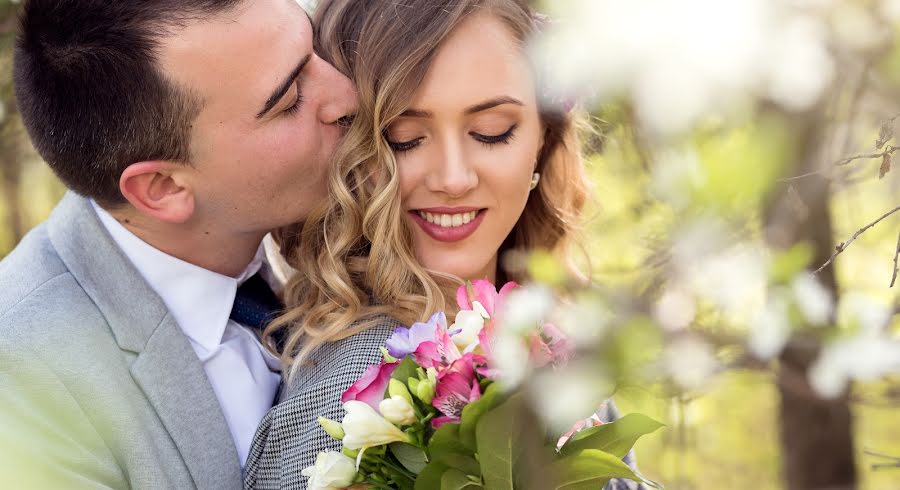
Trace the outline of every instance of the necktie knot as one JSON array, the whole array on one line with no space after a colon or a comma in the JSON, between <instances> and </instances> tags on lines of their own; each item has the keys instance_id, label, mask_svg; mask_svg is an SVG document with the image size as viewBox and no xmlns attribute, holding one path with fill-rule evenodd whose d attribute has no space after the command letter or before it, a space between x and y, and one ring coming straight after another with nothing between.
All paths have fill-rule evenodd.
<instances>
[{"instance_id":1,"label":"necktie knot","mask_svg":"<svg viewBox=\"0 0 900 490\"><path fill-rule=\"evenodd\" d=\"M242 284L237 290L230 317L234 321L250 328L261 330L276 317L282 306L281 302L271 289L266 281L257 273Z\"/></svg>"}]
</instances>

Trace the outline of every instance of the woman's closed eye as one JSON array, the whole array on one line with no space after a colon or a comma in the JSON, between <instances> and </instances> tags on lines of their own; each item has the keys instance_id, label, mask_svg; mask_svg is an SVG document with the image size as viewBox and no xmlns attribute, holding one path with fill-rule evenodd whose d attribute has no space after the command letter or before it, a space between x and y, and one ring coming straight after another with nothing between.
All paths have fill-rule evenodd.
<instances>
[{"instance_id":1,"label":"woman's closed eye","mask_svg":"<svg viewBox=\"0 0 900 490\"><path fill-rule=\"evenodd\" d=\"M504 133L497 135L486 135L473 131L468 134L477 141L490 147L491 146L499 144L509 144L515 136L515 132L519 124L513 124Z\"/></svg>"},{"instance_id":2,"label":"woman's closed eye","mask_svg":"<svg viewBox=\"0 0 900 490\"><path fill-rule=\"evenodd\" d=\"M489 147L499 144L509 144L515 136L515 132L518 126L517 124L513 124L509 129L501 134L492 135L488 134L484 134L474 131L467 133L475 140ZM420 137L402 141L391 141L388 137L387 142L391 149L396 153L406 152L414 149L419 146L426 137Z\"/></svg>"},{"instance_id":3,"label":"woman's closed eye","mask_svg":"<svg viewBox=\"0 0 900 490\"><path fill-rule=\"evenodd\" d=\"M419 137L410 140L398 142L392 141L389 139L387 139L388 144L392 151L396 153L400 153L412 150L418 146L425 137Z\"/></svg>"}]
</instances>

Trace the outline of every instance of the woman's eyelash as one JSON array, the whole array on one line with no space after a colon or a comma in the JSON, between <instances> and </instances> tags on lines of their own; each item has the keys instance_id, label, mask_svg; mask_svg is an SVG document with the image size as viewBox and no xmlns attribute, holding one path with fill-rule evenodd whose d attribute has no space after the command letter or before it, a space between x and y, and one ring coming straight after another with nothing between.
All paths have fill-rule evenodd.
<instances>
[{"instance_id":1,"label":"woman's eyelash","mask_svg":"<svg viewBox=\"0 0 900 490\"><path fill-rule=\"evenodd\" d=\"M502 134L494 136L488 136L473 132L469 133L474 139L488 146L492 146L498 144L509 144L515 136L515 131L518 125L514 123L507 131Z\"/></svg>"},{"instance_id":2,"label":"woman's eyelash","mask_svg":"<svg viewBox=\"0 0 900 490\"><path fill-rule=\"evenodd\" d=\"M469 133L475 140L489 147L498 144L509 144L514 137L518 125L514 123L507 131L502 134L494 136L483 135L475 132ZM395 142L387 140L388 144L393 152L400 153L412 150L420 144L423 138L422 137L403 142Z\"/></svg>"},{"instance_id":3,"label":"woman's eyelash","mask_svg":"<svg viewBox=\"0 0 900 490\"><path fill-rule=\"evenodd\" d=\"M418 146L422 139L421 137L415 139L403 142L393 142L388 139L388 144L392 151L399 153L408 151L413 149Z\"/></svg>"}]
</instances>

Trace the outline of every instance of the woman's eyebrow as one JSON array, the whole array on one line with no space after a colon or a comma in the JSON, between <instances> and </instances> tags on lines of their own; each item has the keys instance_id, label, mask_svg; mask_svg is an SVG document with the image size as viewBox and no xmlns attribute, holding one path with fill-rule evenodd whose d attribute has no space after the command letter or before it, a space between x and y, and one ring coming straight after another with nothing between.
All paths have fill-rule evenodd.
<instances>
[{"instance_id":1,"label":"woman's eyebrow","mask_svg":"<svg viewBox=\"0 0 900 490\"><path fill-rule=\"evenodd\" d=\"M469 115L484 111L505 104L511 104L519 106L524 106L525 104L521 101L512 97L506 96L503 96L494 98L482 103L477 104L466 109L465 114Z\"/></svg>"}]
</instances>

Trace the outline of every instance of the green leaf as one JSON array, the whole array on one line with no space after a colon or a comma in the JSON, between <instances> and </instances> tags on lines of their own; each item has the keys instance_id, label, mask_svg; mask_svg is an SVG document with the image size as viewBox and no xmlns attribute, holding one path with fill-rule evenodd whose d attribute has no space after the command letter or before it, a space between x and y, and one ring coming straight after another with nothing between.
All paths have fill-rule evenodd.
<instances>
[{"instance_id":1,"label":"green leaf","mask_svg":"<svg viewBox=\"0 0 900 490\"><path fill-rule=\"evenodd\" d=\"M479 463L474 458L474 452L465 446L459 439L459 432L460 426L457 424L445 424L436 431L429 442L428 451L432 462L440 463L447 467L457 469L465 473L477 476L481 476L481 471Z\"/></svg>"},{"instance_id":2,"label":"green leaf","mask_svg":"<svg viewBox=\"0 0 900 490\"><path fill-rule=\"evenodd\" d=\"M469 404L464 407L461 415L461 421L459 425L459 438L463 444L473 452L476 450L476 427L481 417L488 411L499 405L503 400L502 392L497 384L490 384L479 400Z\"/></svg>"},{"instance_id":3,"label":"green leaf","mask_svg":"<svg viewBox=\"0 0 900 490\"><path fill-rule=\"evenodd\" d=\"M481 485L473 481L464 473L458 470L450 469L442 474L441 481L440 490L462 490L468 488L472 489L481 487Z\"/></svg>"},{"instance_id":4,"label":"green leaf","mask_svg":"<svg viewBox=\"0 0 900 490\"><path fill-rule=\"evenodd\" d=\"M615 421L581 431L575 434L560 450L560 454L565 457L579 452L586 449L595 449L610 453L620 458L624 458L641 436L654 432L665 425L642 414L629 414Z\"/></svg>"},{"instance_id":5,"label":"green leaf","mask_svg":"<svg viewBox=\"0 0 900 490\"><path fill-rule=\"evenodd\" d=\"M405 356L400 362L393 372L391 378L399 381L404 384L407 384L408 378L413 377L419 378L415 369L419 366L415 362L412 356Z\"/></svg>"},{"instance_id":6,"label":"green leaf","mask_svg":"<svg viewBox=\"0 0 900 490\"><path fill-rule=\"evenodd\" d=\"M415 482L415 490L433 490L441 487L442 477L443 474L450 469L447 465L437 461L431 461L418 475Z\"/></svg>"},{"instance_id":7,"label":"green leaf","mask_svg":"<svg viewBox=\"0 0 900 490\"><path fill-rule=\"evenodd\" d=\"M516 416L518 412L520 395L514 395L497 408L488 411L479 417L476 424L476 434L477 452L480 460L483 480L487 489L494 490L512 490L514 486L514 468L517 457L516 446L514 442L514 433L521 428L516 425Z\"/></svg>"},{"instance_id":8,"label":"green leaf","mask_svg":"<svg viewBox=\"0 0 900 490\"><path fill-rule=\"evenodd\" d=\"M551 464L550 471L555 477L554 490L596 490L602 488L611 478L625 478L640 482L644 481L617 456L597 449L586 449L573 456L566 457Z\"/></svg>"},{"instance_id":9,"label":"green leaf","mask_svg":"<svg viewBox=\"0 0 900 490\"><path fill-rule=\"evenodd\" d=\"M404 443L394 443L389 446L391 451L396 458L405 468L413 473L418 474L424 469L427 464L427 457L424 451L412 445Z\"/></svg>"}]
</instances>

